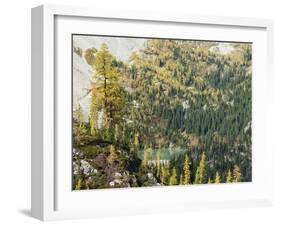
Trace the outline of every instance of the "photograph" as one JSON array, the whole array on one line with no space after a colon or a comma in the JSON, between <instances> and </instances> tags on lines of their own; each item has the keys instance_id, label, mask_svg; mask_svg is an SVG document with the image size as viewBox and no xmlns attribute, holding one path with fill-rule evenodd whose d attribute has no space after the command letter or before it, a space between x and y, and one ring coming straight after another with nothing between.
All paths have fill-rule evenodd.
<instances>
[{"instance_id":1,"label":"photograph","mask_svg":"<svg viewBox=\"0 0 281 226\"><path fill-rule=\"evenodd\" d=\"M72 34L72 72L72 114L72 149L70 153L72 157L72 190L80 190L161 186L184 186L206 184L239 183L252 181L252 42L234 42L223 40L200 40L167 38L110 36L94 34Z\"/></svg>"}]
</instances>

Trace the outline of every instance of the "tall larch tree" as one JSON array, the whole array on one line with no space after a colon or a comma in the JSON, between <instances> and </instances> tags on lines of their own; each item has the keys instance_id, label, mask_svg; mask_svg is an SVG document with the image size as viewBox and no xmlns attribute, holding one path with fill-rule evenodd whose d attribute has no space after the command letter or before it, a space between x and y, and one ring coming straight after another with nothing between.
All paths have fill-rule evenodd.
<instances>
[{"instance_id":1,"label":"tall larch tree","mask_svg":"<svg viewBox=\"0 0 281 226\"><path fill-rule=\"evenodd\" d=\"M232 181L232 174L230 169L228 169L226 180L226 183L231 183Z\"/></svg>"},{"instance_id":2,"label":"tall larch tree","mask_svg":"<svg viewBox=\"0 0 281 226\"><path fill-rule=\"evenodd\" d=\"M170 174L170 168L169 164L162 164L161 167L161 171L160 180L162 185L167 185L169 184Z\"/></svg>"},{"instance_id":3,"label":"tall larch tree","mask_svg":"<svg viewBox=\"0 0 281 226\"><path fill-rule=\"evenodd\" d=\"M216 172L215 177L215 184L221 183L221 178L218 172Z\"/></svg>"},{"instance_id":4,"label":"tall larch tree","mask_svg":"<svg viewBox=\"0 0 281 226\"><path fill-rule=\"evenodd\" d=\"M205 152L203 152L201 158L199 165L196 171L195 179L194 183L197 184L202 184L206 182L206 171L205 167L206 163L206 159Z\"/></svg>"},{"instance_id":5,"label":"tall larch tree","mask_svg":"<svg viewBox=\"0 0 281 226\"><path fill-rule=\"evenodd\" d=\"M90 110L90 117L91 131L93 135L96 129L101 127L108 130L113 122L121 119L121 112L125 105L125 93L122 87L120 86L119 81L120 76L117 71L113 64L114 57L110 53L106 44L102 44L100 49L95 55L93 66L95 72L92 79L91 96L92 96Z\"/></svg>"},{"instance_id":6,"label":"tall larch tree","mask_svg":"<svg viewBox=\"0 0 281 226\"><path fill-rule=\"evenodd\" d=\"M183 174L183 181L182 181L184 185L192 184L191 183L191 179L190 164L191 164L189 160L188 156L186 153L184 161Z\"/></svg>"}]
</instances>

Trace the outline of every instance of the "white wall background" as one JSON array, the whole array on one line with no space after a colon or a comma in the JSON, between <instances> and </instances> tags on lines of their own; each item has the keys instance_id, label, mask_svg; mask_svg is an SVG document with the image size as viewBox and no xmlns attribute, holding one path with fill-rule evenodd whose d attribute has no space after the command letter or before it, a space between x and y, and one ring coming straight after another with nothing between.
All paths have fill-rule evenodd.
<instances>
[{"instance_id":1,"label":"white wall background","mask_svg":"<svg viewBox=\"0 0 281 226\"><path fill-rule=\"evenodd\" d=\"M220 0L175 0L169 1L161 0L157 1L147 0L78 0L58 0L51 2L47 0L7 0L1 2L0 15L0 101L0 225L38 225L43 223L29 216L30 200L30 8L45 3L65 4L87 6L102 8L131 9L142 11L146 10L197 14L241 16L271 18L275 20L275 81L274 96L268 101L272 101L271 115L268 125L271 148L275 150L275 168L274 172L276 201L274 207L266 208L202 211L173 214L124 217L92 220L51 222L47 224L54 225L143 225L228 225L228 226L241 224L246 225L281 225L280 215L281 211L281 159L279 143L281 136L281 80L280 76L281 50L281 14L278 0L261 0L257 1L235 0L230 1Z\"/></svg>"}]
</instances>

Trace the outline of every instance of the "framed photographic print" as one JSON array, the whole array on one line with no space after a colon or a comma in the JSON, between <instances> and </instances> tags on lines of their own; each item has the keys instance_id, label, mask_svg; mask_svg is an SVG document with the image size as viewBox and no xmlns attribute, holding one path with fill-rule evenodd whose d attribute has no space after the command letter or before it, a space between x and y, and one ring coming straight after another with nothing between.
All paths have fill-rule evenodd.
<instances>
[{"instance_id":1,"label":"framed photographic print","mask_svg":"<svg viewBox=\"0 0 281 226\"><path fill-rule=\"evenodd\" d=\"M272 179L269 175L272 168L272 153L266 142L267 101L272 65L272 21L260 19L151 13L106 11L86 8L45 5L32 9L32 216L44 220L167 212L194 209L220 208L270 205L272 201Z\"/></svg>"}]
</instances>

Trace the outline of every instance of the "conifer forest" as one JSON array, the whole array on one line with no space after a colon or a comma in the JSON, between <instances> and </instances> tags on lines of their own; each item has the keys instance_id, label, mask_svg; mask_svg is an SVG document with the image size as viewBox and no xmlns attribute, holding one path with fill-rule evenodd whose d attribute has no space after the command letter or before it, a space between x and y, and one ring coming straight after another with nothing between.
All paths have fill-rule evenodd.
<instances>
[{"instance_id":1,"label":"conifer forest","mask_svg":"<svg viewBox=\"0 0 281 226\"><path fill-rule=\"evenodd\" d=\"M75 190L183 185L252 182L252 146L251 142L252 114L252 43L166 39L80 35L72 35L72 175L72 189Z\"/></svg>"}]
</instances>

